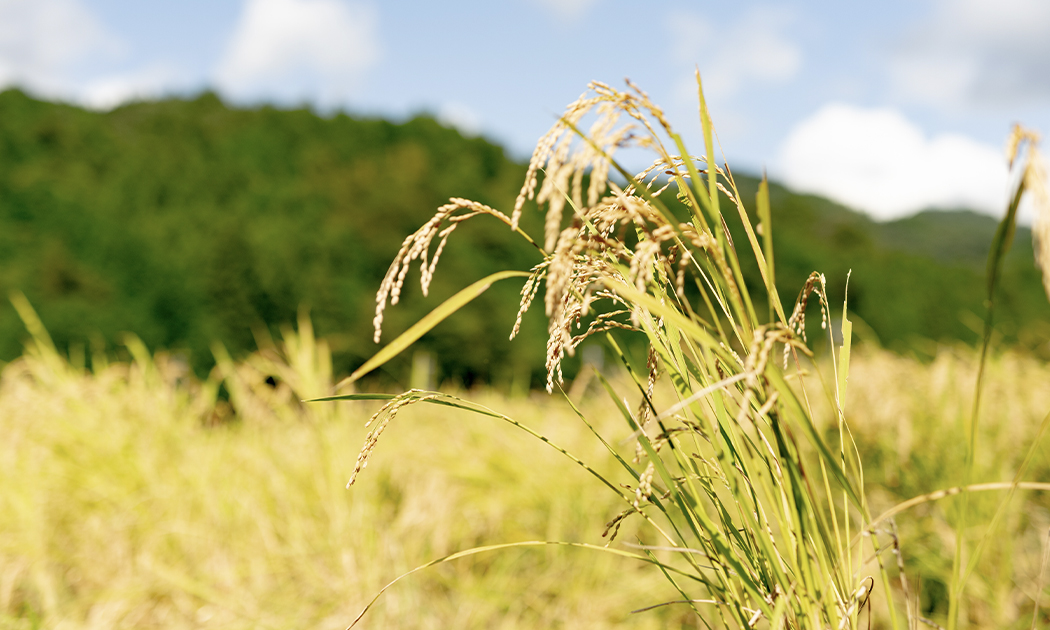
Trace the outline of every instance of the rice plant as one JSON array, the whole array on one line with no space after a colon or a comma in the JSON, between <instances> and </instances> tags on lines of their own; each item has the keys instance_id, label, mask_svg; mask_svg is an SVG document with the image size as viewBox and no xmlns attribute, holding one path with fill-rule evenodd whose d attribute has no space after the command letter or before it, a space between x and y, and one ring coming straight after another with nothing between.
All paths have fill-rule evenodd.
<instances>
[{"instance_id":1,"label":"rice plant","mask_svg":"<svg viewBox=\"0 0 1050 630\"><path fill-rule=\"evenodd\" d=\"M594 432L620 467L619 477L606 476L559 446L550 444L593 474L621 501L622 511L609 519L604 546L570 542L648 562L672 584L681 599L654 603L690 607L705 627L857 628L877 581L888 594L890 574L880 567L892 535L874 527L863 490L863 473L845 423L851 326L843 303L840 345L833 339L825 277L814 272L788 311L776 291L768 190L764 182L749 213L727 166L714 160L715 135L697 75L704 154L691 154L660 108L632 83L625 92L594 82L538 143L515 207L510 213L456 198L404 242L379 291L375 324L378 341L387 303L397 303L411 264L419 263L424 294L449 237L461 222L483 215L497 218L536 244L541 261L528 272L504 272L469 286L388 346L347 380L355 380L398 352L498 279L526 277L512 337L543 287L543 308L548 319L547 390L553 392L563 382L562 363L586 339L600 334L630 374L629 391L618 391L604 374L596 375L621 414L635 452L622 455L613 444L617 437ZM391 398L379 412L348 485L364 470L382 432L404 407L421 402L449 405L501 419L549 440L507 416L447 394L413 390ZM831 357L832 374L815 388L807 374L806 306L813 295L820 306L821 327L838 353ZM809 397L826 395L836 401L837 443L829 444L815 426ZM646 523L658 540L613 546L623 523L631 518ZM630 174L614 157L623 148L645 149L656 155L651 167ZM534 239L520 230L519 221L530 199L546 212L544 234ZM645 371L635 370L623 349L623 334L644 337L648 350ZM744 283L740 256L753 256L765 284L755 292ZM746 243L733 243L728 224L740 221L747 235ZM872 548L879 565L865 562Z\"/></svg>"},{"instance_id":2,"label":"rice plant","mask_svg":"<svg viewBox=\"0 0 1050 630\"><path fill-rule=\"evenodd\" d=\"M1036 448L1050 424L1050 412L1044 419L1035 438L1015 474L1005 499L1001 501L989 526L972 550L966 550L971 494L967 489L973 484L977 447L978 423L981 410L983 384L994 328L996 290L1005 256L1011 246L1022 201L1029 201L1036 211L1036 225L1033 234L1036 263L1043 273L1044 288L1050 298L1050 195L1047 188L1047 177L1042 157L1037 148L1040 137L1016 124L1006 146L1006 158L1015 175L1016 185L1010 196L1006 211L992 242L987 265L987 307L968 433L968 443L960 503L956 519L955 546L949 594L948 629L953 630L958 626L959 613L966 586L987 547L992 540L1015 492L1021 484L1036 452ZM1032 626L1036 625L1039 609L1039 601L1037 596Z\"/></svg>"},{"instance_id":3,"label":"rice plant","mask_svg":"<svg viewBox=\"0 0 1050 630\"><path fill-rule=\"evenodd\" d=\"M862 464L848 424L846 407L852 328L844 295L840 322L833 322L825 276L814 271L788 311L777 293L768 189L764 181L750 211L741 198L728 165L715 160L716 139L698 74L696 78L705 152L691 154L660 108L630 81L625 92L597 82L570 106L537 145L516 204L510 213L455 197L403 243L378 292L374 339L379 342L385 308L399 300L410 266L418 262L424 295L450 236L460 223L483 215L502 221L536 246L540 260L530 271L505 271L480 280L457 294L383 349L343 383L352 382L392 357L498 280L526 277L511 338L542 289L549 334L546 365L548 393L563 385L562 361L590 337L601 336L629 374L627 390L617 389L604 374L596 375L621 414L634 453L621 453L614 445L620 436L603 434L585 414L576 412L619 465L619 475L607 475L511 417L450 394L413 390L397 396L355 394L330 399L384 399L347 486L365 469L383 431L403 408L422 402L459 408L506 421L541 439L595 476L619 499L623 509L609 520L601 547L582 541L529 541L465 550L419 568L498 548L560 543L591 548L649 563L672 584L680 599L653 604L690 607L700 627L858 628L878 598L893 628L925 622L909 589L893 515L916 505L961 493L947 624L954 629L965 587L1011 496L1002 501L993 521L963 567L969 496L973 490L1018 489L1046 422L1012 482L972 486L981 383L992 322L991 306L977 380L964 476L954 488L918 497L875 518L868 505ZM994 303L996 277L1013 231L1018 203L1027 190L1046 193L1033 137L1018 129L1011 144L1011 163L1021 145L1030 147L1025 166L989 258L989 304ZM807 305L815 296L830 355L816 362L807 340ZM520 228L521 215L532 200L545 212L544 234L534 238ZM650 167L632 174L615 157L626 148L650 151L655 157ZM622 524L632 518L641 522L657 542L615 543ZM636 368L623 348L631 336L643 338L648 349L644 371ZM813 405L827 399L835 419L830 431L818 429ZM745 256L758 267L763 286L749 288L740 269ZM747 242L733 243L729 225L742 226ZM1045 248L1045 226L1035 232ZM899 587L904 610L892 598Z\"/></svg>"}]
</instances>

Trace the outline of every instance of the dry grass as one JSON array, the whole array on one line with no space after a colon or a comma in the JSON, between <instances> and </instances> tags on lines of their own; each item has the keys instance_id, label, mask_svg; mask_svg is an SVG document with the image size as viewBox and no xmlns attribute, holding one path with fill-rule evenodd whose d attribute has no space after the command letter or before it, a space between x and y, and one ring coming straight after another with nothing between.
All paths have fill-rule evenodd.
<instances>
[{"instance_id":1,"label":"dry grass","mask_svg":"<svg viewBox=\"0 0 1050 630\"><path fill-rule=\"evenodd\" d=\"M542 444L481 419L446 409L410 409L386 437L393 448L375 456L368 483L349 491L343 489L364 433L363 423L376 404L301 405L288 383L321 382L330 370L322 347L311 336L288 332L281 352L269 351L228 367L235 414L215 424L225 405L215 403L214 385L186 378L177 362L136 351L135 362L111 364L89 371L72 366L42 342L3 370L0 386L0 604L0 628L344 627L384 583L426 560L478 544L548 538L600 541L605 519L616 511L592 481ZM363 624L368 628L663 627L677 618L680 610L630 616L631 609L671 597L661 579L622 559L586 556L581 550L543 549L487 554L434 569L403 582ZM601 448L545 400L507 400L481 392L479 398L495 407L506 406L585 454ZM280 379L276 390L263 383L268 372ZM288 360L298 350L316 362Z\"/></svg>"},{"instance_id":2,"label":"dry grass","mask_svg":"<svg viewBox=\"0 0 1050 630\"><path fill-rule=\"evenodd\" d=\"M855 357L850 376L851 429L857 440L865 471L869 498L876 513L911 498L959 485L967 454L966 436L969 423L978 358L972 348L942 347L932 362L926 363L882 351ZM969 583L960 608L964 627L989 628L1028 628L1031 623L1046 536L1050 523L1050 492L1020 492L1014 497ZM974 483L1011 482L1050 408L1050 366L1029 355L1009 352L990 357L985 379L984 403L978 431ZM921 592L924 616L942 620L947 611L947 594L955 536L951 525L957 519L958 497L919 505L896 517L913 597ZM987 530L999 503L1007 496L1004 489L972 494L969 538L977 541ZM1050 482L1050 442L1044 434L1025 481ZM1040 619L1047 620L1045 595Z\"/></svg>"},{"instance_id":3,"label":"dry grass","mask_svg":"<svg viewBox=\"0 0 1050 630\"><path fill-rule=\"evenodd\" d=\"M312 345L319 362L290 368L286 352L259 354L237 366L246 382L266 364L284 371L277 390L256 383L241 394L253 397L248 411L209 427L217 407L208 386L189 379L164 355L84 371L40 346L5 368L0 379L0 568L0 628L53 628L342 627L387 580L425 561L475 545L530 539L571 540L601 544L605 522L621 509L597 483L546 446L504 424L445 408L412 408L392 427L369 469L369 483L343 490L373 404L299 406L287 383L324 379L324 352ZM364 618L363 627L609 628L692 627L685 609L665 608L631 616L630 610L676 597L660 576L630 561L583 550L545 549L495 552L435 567L401 582ZM957 428L966 421L976 356L970 349L946 349L930 365L879 351L854 356L850 390L853 430L867 462L869 492L877 508L952 484L965 453ZM1046 497L1029 493L977 574L966 613L978 627L1004 627L1029 615L1043 536L1050 519ZM1008 480L1050 400L1050 366L1010 353L992 360L980 466L982 480ZM926 606L945 606L930 599L947 579L952 543L944 501L923 505L897 517L911 578L922 574ZM470 397L534 425L586 458L600 460L601 445L548 396L514 399L479 390ZM592 383L585 406L592 417L612 419L615 413ZM1048 479L1050 463L1043 457L1030 478ZM628 523L619 538L631 542L634 532ZM607 429L624 434L617 419Z\"/></svg>"}]
</instances>

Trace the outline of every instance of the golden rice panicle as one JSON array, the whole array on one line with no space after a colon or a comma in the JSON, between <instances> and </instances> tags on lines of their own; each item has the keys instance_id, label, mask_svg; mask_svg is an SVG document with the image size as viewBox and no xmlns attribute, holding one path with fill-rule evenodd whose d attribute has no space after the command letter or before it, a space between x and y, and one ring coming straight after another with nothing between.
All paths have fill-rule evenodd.
<instances>
[{"instance_id":1,"label":"golden rice panicle","mask_svg":"<svg viewBox=\"0 0 1050 630\"><path fill-rule=\"evenodd\" d=\"M1036 144L1039 142L1039 135L1033 131L1025 128L1019 124L1015 124L1012 129L1005 146L1005 152L1009 168L1013 168L1015 162L1019 156L1020 150L1025 143Z\"/></svg>"},{"instance_id":2,"label":"golden rice panicle","mask_svg":"<svg viewBox=\"0 0 1050 630\"><path fill-rule=\"evenodd\" d=\"M573 336L573 327L579 328L583 318L589 314L591 304L596 297L617 299L608 291L596 295L604 280L611 277L626 282L609 263L619 257L625 257L627 250L617 243L610 242L586 228L570 227L561 232L555 249L542 273L546 272L545 312L548 318L547 371L547 390L552 392L555 381L562 383L561 363L566 355L573 355L577 346L587 337L595 332L620 325L604 319L598 326L589 326L583 334Z\"/></svg>"},{"instance_id":3,"label":"golden rice panicle","mask_svg":"<svg viewBox=\"0 0 1050 630\"><path fill-rule=\"evenodd\" d=\"M602 100L596 97L590 97L585 93L567 107L561 118L538 142L530 161L523 186L516 200L511 217L511 227L517 230L525 201L536 198L536 189L538 182L538 172L545 169L548 173L540 193L539 204L545 200L544 193L553 183L548 184L547 180L551 179L553 173L559 173L568 155L574 137L569 124L574 125ZM547 241L545 249L551 250L554 243Z\"/></svg>"},{"instance_id":4,"label":"golden rice panicle","mask_svg":"<svg viewBox=\"0 0 1050 630\"><path fill-rule=\"evenodd\" d=\"M453 198L438 209L431 219L414 233L405 239L383 279L376 297L377 306L373 322L375 343L379 344L386 305L398 303L408 271L414 261L419 260L421 275L420 283L423 295L427 296L437 263L450 235L460 223L482 214L492 216L509 225L512 221L505 214L484 204L461 198ZM430 252L435 237L441 238L432 256ZM456 211L466 211L460 214Z\"/></svg>"},{"instance_id":5,"label":"golden rice panicle","mask_svg":"<svg viewBox=\"0 0 1050 630\"><path fill-rule=\"evenodd\" d=\"M580 255L587 242L578 228L567 228L561 232L547 270L545 302L545 313L549 319L546 367L548 376L546 390L552 393L555 380L562 383L561 362L565 355L574 353L571 331L573 323L579 317L581 302L576 298L581 288L585 290L591 281L593 273L588 264L589 258Z\"/></svg>"},{"instance_id":6,"label":"golden rice panicle","mask_svg":"<svg viewBox=\"0 0 1050 630\"><path fill-rule=\"evenodd\" d=\"M755 329L754 336L749 350L743 363L747 387L756 390L759 386L758 379L759 375L764 374L770 357L776 344L784 344L786 352L792 347L803 347L800 340L790 329L779 322L762 325ZM739 356L734 354L739 361Z\"/></svg>"},{"instance_id":7,"label":"golden rice panicle","mask_svg":"<svg viewBox=\"0 0 1050 630\"><path fill-rule=\"evenodd\" d=\"M636 309L627 308L616 311L616 316L631 314L631 322L622 322L612 317L598 317L580 334L573 335L573 328L582 328L582 319L590 315L592 302L598 299L609 299L622 305L627 306L614 292L602 289L609 281L635 285L640 289L657 280L656 271L667 266L663 245L675 238L675 231L646 201L617 189L616 194L585 210L581 220L561 231L555 248L544 271L546 275L545 313L548 319L547 370L548 374L547 389L551 392L555 381L561 382L561 362L566 355L572 355L582 341L596 332L617 328L635 329L638 325ZM608 234L618 225L635 227L640 238L633 251L617 238L608 238ZM627 277L619 270L621 262L627 269ZM586 227L578 224L583 220L590 222ZM527 302L523 300L523 308L527 308Z\"/></svg>"},{"instance_id":8,"label":"golden rice panicle","mask_svg":"<svg viewBox=\"0 0 1050 630\"><path fill-rule=\"evenodd\" d=\"M556 247L566 203L571 201L579 211L584 205L582 186L583 175L589 171L590 177L585 204L590 207L596 205L609 184L608 178L613 156L619 148L630 146L654 149L661 155L659 163L671 165L672 161L647 115L652 116L667 133L671 133L671 128L661 109L654 104L645 93L629 82L634 94L619 91L599 82L591 82L588 91L567 107L564 114L539 141L530 161L524 184L517 198L511 217L511 228L517 228L525 201L533 199L541 206L546 205L544 248L550 250ZM584 140L579 137L578 126L583 118L592 112L596 116ZM636 122L619 123L624 115ZM539 183L538 172L545 172L543 183ZM638 123L646 133L639 133Z\"/></svg>"},{"instance_id":9,"label":"golden rice panicle","mask_svg":"<svg viewBox=\"0 0 1050 630\"><path fill-rule=\"evenodd\" d=\"M1035 216L1032 232L1035 262L1041 273L1045 292L1050 299L1050 190L1047 183L1047 166L1044 158L1038 148L1039 137L1034 132L1026 131L1025 135L1028 142L1028 147L1025 168L1023 175L1023 184L1028 194L1027 197L1033 208ZM1013 161L1014 156L1008 156ZM1012 149L1016 153L1016 146Z\"/></svg>"},{"instance_id":10,"label":"golden rice panicle","mask_svg":"<svg viewBox=\"0 0 1050 630\"><path fill-rule=\"evenodd\" d=\"M545 260L531 270L531 274L524 285L521 291L521 299L519 304L519 308L512 331L509 338L513 340L520 331L520 329L524 315L529 309L537 294L542 280L546 277L549 264L549 260Z\"/></svg>"},{"instance_id":11,"label":"golden rice panicle","mask_svg":"<svg viewBox=\"0 0 1050 630\"><path fill-rule=\"evenodd\" d=\"M715 243L705 228L702 233L691 225L672 223L648 200L664 192L676 180L660 181L666 175L685 177L685 159L707 163L706 156L684 158L668 153L659 137L674 134L663 113L644 92L628 81L630 92L621 92L602 83L592 82L588 92L571 104L536 147L509 223L516 227L525 201L534 198L545 211L544 243L549 255L544 265L537 266L524 289L512 336L519 330L521 317L530 306L541 278L546 280L545 311L548 318L547 389L552 390L555 381L561 382L561 361L592 333L616 327L632 329L639 325L637 308L629 307L616 311L616 316L630 315L629 322L601 315L575 336L572 327L580 328L594 299L620 300L613 291L603 290L609 281L626 283L644 291L651 282L665 284L672 278L684 292L685 266L694 260L689 245L707 249ZM608 179L616 150L630 146L656 151L656 160L623 189ZM615 230L620 229L638 234L637 242L629 248ZM574 206L574 218L563 227L566 203ZM578 127L585 116L595 116L586 134ZM585 196L582 183L586 172L591 177ZM672 251L680 268L676 274L670 259ZM537 174L542 170L545 174L541 185Z\"/></svg>"},{"instance_id":12,"label":"golden rice panicle","mask_svg":"<svg viewBox=\"0 0 1050 630\"><path fill-rule=\"evenodd\" d=\"M640 402L637 413L639 433L644 434L648 437L647 428L654 418L651 407L659 374L659 357L656 346L650 342L647 357L647 368L648 376L645 393ZM638 464L645 455L645 451L640 440L636 440L634 462ZM652 472L647 469L646 473L650 475L650 483ZM638 507L637 499L633 506ZM638 494L636 498L640 499L642 495ZM651 461L648 467L652 467ZM642 489L640 484L639 491Z\"/></svg>"},{"instance_id":13,"label":"golden rice panicle","mask_svg":"<svg viewBox=\"0 0 1050 630\"><path fill-rule=\"evenodd\" d=\"M359 454L353 471L346 486L347 490L353 485L361 472L367 467L369 459L377 444L382 433L402 408L420 402L435 399L439 396L432 394L425 394L419 390L410 390L390 400L369 419L365 426L367 427L378 421L378 423L366 436L365 442Z\"/></svg>"},{"instance_id":14,"label":"golden rice panicle","mask_svg":"<svg viewBox=\"0 0 1050 630\"><path fill-rule=\"evenodd\" d=\"M641 502L649 500L653 491L652 484L655 468L654 464L650 461L639 476L638 485L635 491L635 496L631 506L636 510L641 510Z\"/></svg>"},{"instance_id":15,"label":"golden rice panicle","mask_svg":"<svg viewBox=\"0 0 1050 630\"><path fill-rule=\"evenodd\" d=\"M707 157L670 155L660 137L674 135L668 120L645 92L628 82L629 91L620 91L594 81L587 92L573 102L538 143L510 218L487 206L455 198L440 208L431 220L403 243L377 294L375 337L378 342L386 306L398 302L410 264L420 261L421 287L426 295L439 256L458 223L478 214L492 214L516 230L525 201L533 198L545 213L544 238L545 260L534 268L522 291L518 314L511 332L512 339L520 329L522 317L534 301L541 282L545 282L544 309L548 319L547 368L547 391L562 379L562 360L591 334L612 328L637 329L641 320L638 306L626 304L609 286L621 283L645 291L651 284L673 285L684 294L686 268L697 255L691 248L709 250L719 248L707 228L673 222L654 205L654 198L687 176L686 160L707 163ZM655 161L623 188L608 180L616 150L629 146L651 149L657 154ZM592 314L592 302L605 298L618 303L615 310L595 317L584 326L582 320ZM731 275L722 256L714 256L721 272ZM564 221L566 203L573 207L572 220ZM585 117L594 117L586 133L580 128ZM624 233L638 236L625 242ZM589 176L586 192L582 182ZM544 171L542 183L537 173Z\"/></svg>"},{"instance_id":16,"label":"golden rice panicle","mask_svg":"<svg viewBox=\"0 0 1050 630\"><path fill-rule=\"evenodd\" d=\"M664 244L675 239L675 230L673 226L665 224L654 229L648 237L641 240L635 248L633 257L631 261L630 275L638 289L643 290L648 284L654 280L654 275L659 265L666 257L663 250Z\"/></svg>"},{"instance_id":17,"label":"golden rice panicle","mask_svg":"<svg viewBox=\"0 0 1050 630\"><path fill-rule=\"evenodd\" d=\"M828 322L828 310L826 294L826 280L823 274L816 272L812 272L800 293L788 322L788 327L793 334L801 339L804 344L807 340L805 322L806 316L805 312L810 294L817 293L820 304L822 321L820 326L826 330ZM785 345L784 352L784 364L786 368L792 346Z\"/></svg>"},{"instance_id":18,"label":"golden rice panicle","mask_svg":"<svg viewBox=\"0 0 1050 630\"><path fill-rule=\"evenodd\" d=\"M662 128L667 132L671 132L672 128L664 113L662 108L657 105L650 99L649 95L632 81L626 78L627 85L637 94L639 107L649 112L659 123ZM652 129L644 119L640 118L650 130L652 133ZM657 135L653 131L653 136Z\"/></svg>"},{"instance_id":19,"label":"golden rice panicle","mask_svg":"<svg viewBox=\"0 0 1050 630\"><path fill-rule=\"evenodd\" d=\"M1050 194L1047 183L1047 169L1045 161L1038 147L1041 138L1038 133L1015 124L1006 144L1005 151L1009 168L1013 169L1019 159L1024 159L1020 184L1028 194L1026 198L1034 210L1035 219L1032 231L1034 256L1036 265L1041 271L1045 291L1050 299Z\"/></svg>"}]
</instances>

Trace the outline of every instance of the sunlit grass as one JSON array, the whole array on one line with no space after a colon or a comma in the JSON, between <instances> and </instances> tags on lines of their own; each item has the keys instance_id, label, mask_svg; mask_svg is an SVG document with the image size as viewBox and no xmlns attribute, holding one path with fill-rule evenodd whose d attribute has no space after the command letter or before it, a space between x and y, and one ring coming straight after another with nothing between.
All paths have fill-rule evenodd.
<instances>
[{"instance_id":1,"label":"sunlit grass","mask_svg":"<svg viewBox=\"0 0 1050 630\"><path fill-rule=\"evenodd\" d=\"M542 539L604 543L601 533L620 507L598 483L551 449L500 422L441 407L416 407L388 431L363 483L348 491L343 488L374 404L300 406L294 397L262 385L253 418L234 414L217 425L214 395L164 355L84 370L40 346L5 368L0 381L0 628L342 627L383 584L427 560L476 545ZM627 628L697 627L690 610L665 608L631 615L631 610L676 598L661 576L631 561L581 549L506 550L462 559L411 576L389 592L362 622L364 627ZM964 453L957 433L967 414L976 353L964 348L946 348L929 364L875 350L854 356L849 405L875 511L920 494L952 485ZM1007 627L1030 614L1050 505L1040 493L1025 493L1001 533L1002 544L987 552L964 610L983 627ZM1050 367L1022 355L993 357L988 376L990 407L982 436L981 480L1008 480L1050 401ZM924 607L943 616L952 542L944 500L914 508L896 518L912 585L921 574ZM590 460L601 461L602 447L557 401L542 395L516 399L485 390L462 394L517 418ZM593 380L584 398L584 409L621 441L628 433ZM265 359L285 368L285 377L318 378L325 365L291 367L272 353ZM975 503L976 522L985 522L994 508L992 492ZM1050 462L1043 456L1029 478L1050 479ZM246 372L264 359L261 353L239 367ZM619 538L629 541L636 532L628 523Z\"/></svg>"},{"instance_id":2,"label":"sunlit grass","mask_svg":"<svg viewBox=\"0 0 1050 630\"><path fill-rule=\"evenodd\" d=\"M389 430L391 450L376 456L370 483L349 493L344 487L364 431L362 425L374 404L302 405L287 383L321 380L330 366L307 334L316 362L290 367L287 353L262 353L232 367L248 385L235 397L232 417L215 400L214 385L197 383L173 360L139 353L133 363L112 363L90 371L74 367L42 342L3 370L0 393L0 617L3 627L138 628L218 627L235 628L344 627L383 584L427 559L479 544L552 537L591 540L600 544L604 522L616 509L594 483L546 447L483 420L442 408L408 410L405 425ZM631 616L630 611L670 595L660 578L617 558L581 558L579 550L545 549L499 553L465 559L407 580L364 625L373 628L526 627L662 627L680 615L678 610ZM494 393L477 392L481 401L509 408L585 454L601 448L544 399L505 400ZM275 390L252 374L282 378ZM304 337L290 332L286 338L294 345Z\"/></svg>"},{"instance_id":3,"label":"sunlit grass","mask_svg":"<svg viewBox=\"0 0 1050 630\"><path fill-rule=\"evenodd\" d=\"M971 347L941 347L932 361L924 362L886 352L862 355L851 367L851 426L864 462L873 512L879 512L909 499L961 484L978 356ZM959 606L964 628L1028 628L1032 623L1035 595L1050 577L1041 563L1050 521L1050 495L1046 487L1037 491L1019 491L1007 507L1003 522L993 532ZM1012 482L1029 448L1036 453L1023 481L1050 483L1050 439L1045 435L1034 444L1050 406L1050 365L1023 352L991 355L986 369L985 402L978 428L974 483ZM948 592L955 536L952 526L957 516L953 498L918 505L896 516L912 596L921 599L920 614L941 623L948 612ZM1007 497L1005 489L972 493L969 539L978 541L987 531L1000 502ZM1039 620L1045 624L1047 599L1044 594Z\"/></svg>"}]
</instances>

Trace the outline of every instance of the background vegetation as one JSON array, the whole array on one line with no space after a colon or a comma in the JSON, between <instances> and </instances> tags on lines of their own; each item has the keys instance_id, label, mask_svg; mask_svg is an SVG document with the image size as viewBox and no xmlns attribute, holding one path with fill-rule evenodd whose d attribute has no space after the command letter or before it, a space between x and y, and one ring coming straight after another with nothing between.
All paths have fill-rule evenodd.
<instances>
[{"instance_id":1,"label":"background vegetation","mask_svg":"<svg viewBox=\"0 0 1050 630\"><path fill-rule=\"evenodd\" d=\"M343 490L376 403L301 404L296 401L329 390L332 376L327 344L314 338L307 320L268 349L224 366L222 379L233 394L228 403L216 400L218 381L197 381L166 354L152 356L138 343L129 362L97 361L90 371L60 356L40 334L23 355L0 374L0 628L344 628L384 583L426 561L467 547L523 540L571 540L603 545L602 531L623 505L596 480L541 442L496 420L434 406L410 408L389 428L362 484ZM659 573L637 562L586 550L535 547L478 555L422 571L390 590L361 622L363 628L697 628L697 617L684 605L631 614L633 610L680 597ZM874 513L911 497L954 485L966 445L958 437L969 418L976 353L966 347L944 347L927 363L870 348L852 358L849 407ZM973 628L1028 628L1050 513L1044 495L1020 492L995 546L987 550L968 590L964 616ZM978 477L988 481L1010 481L1023 454L1015 445L1030 443L1050 402L1050 367L1024 354L1008 353L993 359L988 371L988 406L983 419ZM897 517L911 589L925 618L944 619L952 540L950 499L921 505ZM511 397L486 389L469 397L533 426L613 477L629 482L566 405L543 394ZM596 381L577 382L572 399L631 457L628 429ZM974 521L986 524L1003 492L974 494ZM628 520L618 540L632 543L649 534L639 520ZM1044 446L1029 472L1034 480L1050 477L1050 459ZM882 586L876 586L874 628L886 627ZM834 431L833 403L824 400L822 427ZM902 593L895 581L892 596L903 610ZM281 379L276 389L265 383L267 375Z\"/></svg>"},{"instance_id":2,"label":"background vegetation","mask_svg":"<svg viewBox=\"0 0 1050 630\"><path fill-rule=\"evenodd\" d=\"M150 349L172 349L202 375L214 364L210 343L219 340L238 358L257 348L257 337L295 320L300 305L309 307L318 331L331 340L336 371L345 373L375 352L371 326L376 288L401 242L451 196L466 197L509 211L526 168L488 140L465 137L424 115L402 123L337 115L326 119L306 110L234 109L207 92L194 99L131 104L105 114L33 99L15 89L0 95L0 293L21 289L37 309L59 348L103 346L122 353L122 332L133 331ZM929 358L935 351L929 340L977 340L982 306L983 267L995 220L964 211L927 213L883 225L822 198L797 194L774 184L771 191L779 291L791 300L812 270L825 271L832 294L840 294L851 267L850 298L861 337ZM542 382L545 325L537 315L527 318L520 343L507 341L516 303L514 286L497 286L420 342L437 357L442 377L465 383ZM497 221L465 223L444 255L428 300L410 285L403 304L387 312L390 338L464 284L505 268L528 268L541 258ZM999 330L1007 338L1044 353L1050 329L1027 230L1021 229L1004 275ZM25 330L6 299L0 306L0 360L12 360L21 353ZM391 364L383 376L405 384L408 357ZM757 179L737 176L746 205L751 206ZM747 268L748 282L761 286L756 269Z\"/></svg>"}]
</instances>

